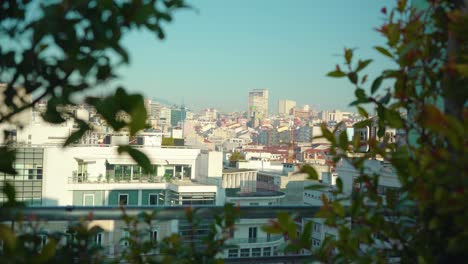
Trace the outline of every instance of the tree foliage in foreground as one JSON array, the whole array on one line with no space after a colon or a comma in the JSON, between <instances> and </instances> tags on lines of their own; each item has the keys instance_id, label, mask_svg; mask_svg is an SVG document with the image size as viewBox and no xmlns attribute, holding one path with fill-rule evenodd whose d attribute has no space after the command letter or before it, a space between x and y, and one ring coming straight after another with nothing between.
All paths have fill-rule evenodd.
<instances>
[{"instance_id":1,"label":"tree foliage in foreground","mask_svg":"<svg viewBox=\"0 0 468 264\"><path fill-rule=\"evenodd\" d=\"M150 32L160 39L165 37L163 27L165 23L171 22L175 11L187 7L184 0L139 0L127 1L95 0L53 1L8 0L0 2L0 83L6 84L5 88L0 87L0 102L5 105L0 107L0 124L15 123L15 116L42 100L47 100L47 108L43 116L45 121L56 124L63 123L68 118L74 119L79 127L65 142L65 146L76 141L93 127L72 114L67 108L76 105L84 94L91 89L105 85L117 77L116 70L119 66L130 63L130 56L122 43L123 37L132 31L143 30ZM132 136L147 126L147 115L142 95L129 93L122 87L117 87L114 94L103 97L86 97L85 102L94 107L110 127L116 131L127 129ZM0 171L15 174L12 164L14 158L14 150L3 146L0 150ZM122 146L118 152L126 152L149 172L152 168L140 151L129 146ZM10 131L4 130L4 137L8 138ZM121 119L122 114L128 115L128 119Z\"/></svg>"},{"instance_id":2,"label":"tree foliage in foreground","mask_svg":"<svg viewBox=\"0 0 468 264\"><path fill-rule=\"evenodd\" d=\"M373 81L369 81L364 69L373 63L371 59L361 60L356 58L354 50L344 49L344 62L327 74L331 77L348 79L355 88L356 100L351 103L365 119L357 127L369 126L372 122L366 108L373 107L377 114L378 137L383 138L382 142L372 139L367 143L371 150L357 158L350 158L349 153L357 152L362 143L358 138L349 143L345 130L337 137L323 126L323 134L331 143L335 162L346 159L360 174L355 183L365 185L365 189L329 203L324 196L324 204L317 216L326 218L326 225L337 229L339 238L335 239L327 238L313 255L324 262L333 263L355 262L360 263L386 263L391 256L398 256L403 263L459 263L468 258L468 178L465 167L468 163L467 146L466 100L468 89L468 12L462 1L449 1L439 0L427 1L427 7L421 8L409 5L408 1L400 0L394 9L381 8L385 21L377 30L386 40L386 45L374 47L378 52L393 62L395 67L382 71ZM392 165L402 186L399 195L389 193L385 199L377 194L377 186L381 175L367 171L364 162L377 156L382 157ZM311 249L310 233L310 223L306 226L303 237L292 239L286 249L296 251L302 248ZM276 233L286 232L293 233L295 226L287 225L288 219L279 219L265 230ZM391 141L385 131L392 128L406 134L406 144L400 145ZM342 194L342 180L337 180L337 194ZM351 200L349 211L345 212L344 205Z\"/></svg>"}]
</instances>

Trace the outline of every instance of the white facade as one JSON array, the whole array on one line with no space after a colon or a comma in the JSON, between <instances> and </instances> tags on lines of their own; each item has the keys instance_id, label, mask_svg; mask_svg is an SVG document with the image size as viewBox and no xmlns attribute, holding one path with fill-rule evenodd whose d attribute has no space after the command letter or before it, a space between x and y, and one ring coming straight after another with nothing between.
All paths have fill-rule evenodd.
<instances>
[{"instance_id":1,"label":"white facade","mask_svg":"<svg viewBox=\"0 0 468 264\"><path fill-rule=\"evenodd\" d=\"M284 100L280 99L279 101L278 99L278 114L281 115L289 115L293 112L292 111L296 106L296 102L292 100Z\"/></svg>"}]
</instances>

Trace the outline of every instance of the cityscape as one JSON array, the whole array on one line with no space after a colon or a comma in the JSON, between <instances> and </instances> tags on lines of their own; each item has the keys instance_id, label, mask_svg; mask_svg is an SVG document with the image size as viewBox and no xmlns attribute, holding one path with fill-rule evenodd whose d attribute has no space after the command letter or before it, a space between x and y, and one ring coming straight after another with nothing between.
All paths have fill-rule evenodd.
<instances>
[{"instance_id":1,"label":"cityscape","mask_svg":"<svg viewBox=\"0 0 468 264\"><path fill-rule=\"evenodd\" d=\"M38 102L35 107L21 113L22 130L11 126L10 143L14 141L17 151L14 167L18 172L16 176L0 173L1 183L10 182L15 186L17 199L31 206L154 206L221 205L231 203L241 206L323 206L323 195L331 202L338 197L333 193L338 176L343 180L343 195L351 194L356 185L354 181L358 172L345 162L341 162L336 165L331 161L330 143L321 136L321 123L333 129L339 124L341 128L336 133L346 130L350 141L357 136L364 142L372 137L376 138L375 127L353 128L354 124L361 120L357 114L338 110L313 110L308 105L298 106L294 100L278 100L278 113L269 113L268 108L268 89L255 89L245 96L249 106L244 112L223 113L209 107L199 112L193 112L183 106L170 106L144 99L149 127L132 137L126 130L115 131L88 105L84 104L68 109L75 116L90 123L94 129L66 148L62 148L63 142L79 127L72 118L58 125L45 123L41 116L47 110L46 102ZM223 251L222 257L228 259L278 256L284 241L284 236L273 236L262 231L262 226L268 223L269 219L240 219L230 241L239 243L239 248ZM98 221L105 231L98 234L95 240L106 249L104 253L111 256L123 251L129 245L121 241L128 234L122 221ZM383 197L390 191L398 191L400 184L392 168L383 159L368 160L369 168L384 173L378 185L378 194ZM298 227L313 220L313 246L318 248L326 237L337 236L337 230L324 225L322 218L303 218L297 220ZM148 156L154 169L153 173L146 173L129 155L118 155L117 146L128 144L137 147ZM175 232L186 234L183 221L174 220L157 223L151 235L154 239L161 239ZM312 166L320 175L315 181L300 169L303 163ZM395 130L389 130L385 133L394 140L403 140L403 136ZM65 228L63 223L45 227L49 233ZM308 190L307 186L319 184L325 188L319 190ZM7 197L2 194L0 202L7 202ZM362 150L367 150L364 144Z\"/></svg>"}]
</instances>

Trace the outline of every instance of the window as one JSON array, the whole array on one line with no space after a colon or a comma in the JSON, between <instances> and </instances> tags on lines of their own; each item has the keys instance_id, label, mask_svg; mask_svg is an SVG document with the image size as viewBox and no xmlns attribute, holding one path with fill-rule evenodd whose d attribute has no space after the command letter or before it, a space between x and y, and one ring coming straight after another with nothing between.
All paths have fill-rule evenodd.
<instances>
[{"instance_id":1,"label":"window","mask_svg":"<svg viewBox=\"0 0 468 264\"><path fill-rule=\"evenodd\" d=\"M152 229L154 230L151 230L150 234L150 238L152 242L157 242L158 238L157 240L158 236L158 230L156 229Z\"/></svg>"},{"instance_id":2,"label":"window","mask_svg":"<svg viewBox=\"0 0 468 264\"><path fill-rule=\"evenodd\" d=\"M251 206L257 206L260 204L256 202L252 202L248 204Z\"/></svg>"},{"instance_id":3,"label":"window","mask_svg":"<svg viewBox=\"0 0 468 264\"><path fill-rule=\"evenodd\" d=\"M249 230L249 242L252 243L256 242L257 234L257 227L250 227Z\"/></svg>"},{"instance_id":4,"label":"window","mask_svg":"<svg viewBox=\"0 0 468 264\"><path fill-rule=\"evenodd\" d=\"M237 258L239 253L237 252L240 252L236 249L230 249L228 252L228 258Z\"/></svg>"},{"instance_id":5,"label":"window","mask_svg":"<svg viewBox=\"0 0 468 264\"><path fill-rule=\"evenodd\" d=\"M313 247L320 247L321 241L317 239L312 239L312 243Z\"/></svg>"},{"instance_id":6,"label":"window","mask_svg":"<svg viewBox=\"0 0 468 264\"><path fill-rule=\"evenodd\" d=\"M43 247L47 244L48 240L48 238L47 234L41 234L39 235L40 241L40 246Z\"/></svg>"},{"instance_id":7,"label":"window","mask_svg":"<svg viewBox=\"0 0 468 264\"><path fill-rule=\"evenodd\" d=\"M101 232L99 233L97 233L95 237L95 243L97 246L101 246L102 245L103 233Z\"/></svg>"},{"instance_id":8,"label":"window","mask_svg":"<svg viewBox=\"0 0 468 264\"><path fill-rule=\"evenodd\" d=\"M83 206L94 206L95 204L94 205L95 199L94 194L84 194L83 197Z\"/></svg>"},{"instance_id":9,"label":"window","mask_svg":"<svg viewBox=\"0 0 468 264\"><path fill-rule=\"evenodd\" d=\"M253 248L252 251L252 256L255 257L260 257L261 255L261 248Z\"/></svg>"},{"instance_id":10,"label":"window","mask_svg":"<svg viewBox=\"0 0 468 264\"><path fill-rule=\"evenodd\" d=\"M322 225L318 223L313 223L313 231L319 233L321 232L321 227Z\"/></svg>"},{"instance_id":11,"label":"window","mask_svg":"<svg viewBox=\"0 0 468 264\"><path fill-rule=\"evenodd\" d=\"M128 194L119 194L118 198L119 200L119 205L128 205Z\"/></svg>"},{"instance_id":12,"label":"window","mask_svg":"<svg viewBox=\"0 0 468 264\"><path fill-rule=\"evenodd\" d=\"M123 247L128 247L129 245L129 241L128 239L130 235L128 231L126 230L125 229L122 233L121 244Z\"/></svg>"},{"instance_id":13,"label":"window","mask_svg":"<svg viewBox=\"0 0 468 264\"><path fill-rule=\"evenodd\" d=\"M271 256L271 247L266 247L264 248L263 249L263 256Z\"/></svg>"},{"instance_id":14,"label":"window","mask_svg":"<svg viewBox=\"0 0 468 264\"><path fill-rule=\"evenodd\" d=\"M158 199L158 194L149 194L149 200L148 204L151 205L157 205Z\"/></svg>"},{"instance_id":15,"label":"window","mask_svg":"<svg viewBox=\"0 0 468 264\"><path fill-rule=\"evenodd\" d=\"M243 257L249 257L250 255L250 249L248 248L246 249L241 249L240 252L240 256Z\"/></svg>"}]
</instances>

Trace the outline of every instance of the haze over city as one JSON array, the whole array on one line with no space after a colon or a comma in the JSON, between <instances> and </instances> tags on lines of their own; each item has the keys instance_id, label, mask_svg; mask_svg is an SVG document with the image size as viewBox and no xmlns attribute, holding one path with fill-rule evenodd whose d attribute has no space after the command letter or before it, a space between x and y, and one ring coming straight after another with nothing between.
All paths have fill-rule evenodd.
<instances>
[{"instance_id":1,"label":"haze over city","mask_svg":"<svg viewBox=\"0 0 468 264\"><path fill-rule=\"evenodd\" d=\"M384 6L390 7L394 5L394 1L329 1L318 4L313 1L295 1L291 4L275 0L261 1L197 1L192 9L176 12L174 22L166 26L166 40L159 41L147 32L132 33L123 41L131 54L131 64L120 70L121 76L119 82L125 85L128 89L144 93L147 98L159 98L175 104L183 103L195 111L208 107L213 107L223 111L245 111L247 104L246 95L253 89L268 89L270 93L270 110L276 111L278 99L293 99L300 105L308 104L317 109L336 109L355 110L347 106L354 96L354 89L346 82L326 77L326 73L342 62L341 54L344 47L357 48L357 56L375 59L370 74L374 74L387 65L371 47L384 42L375 31L374 27L380 23L382 16L380 9Z\"/></svg>"}]
</instances>

